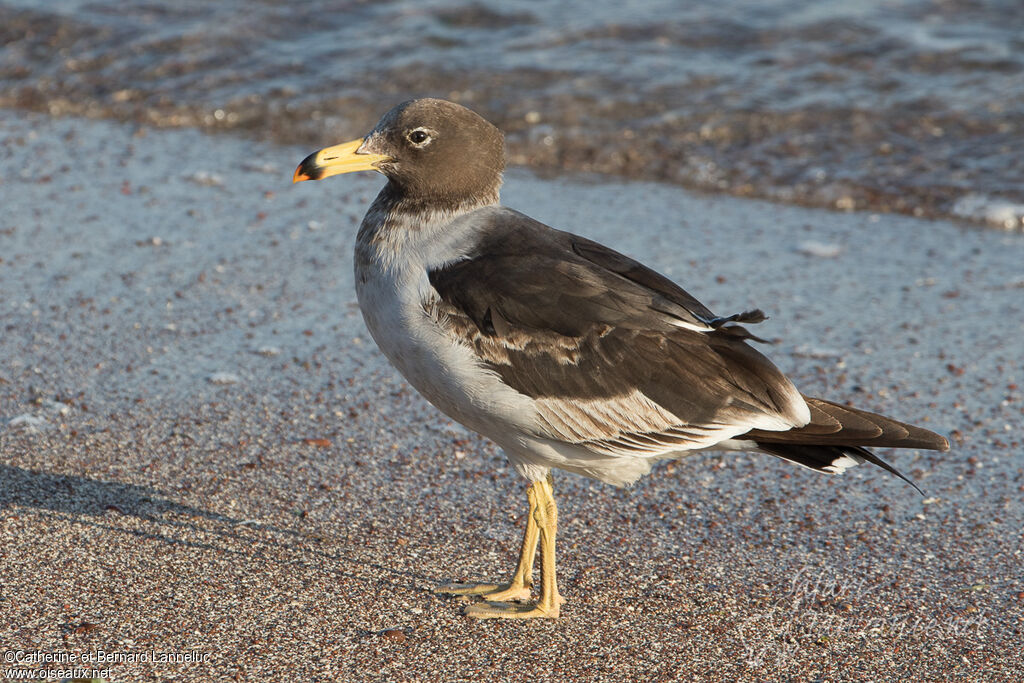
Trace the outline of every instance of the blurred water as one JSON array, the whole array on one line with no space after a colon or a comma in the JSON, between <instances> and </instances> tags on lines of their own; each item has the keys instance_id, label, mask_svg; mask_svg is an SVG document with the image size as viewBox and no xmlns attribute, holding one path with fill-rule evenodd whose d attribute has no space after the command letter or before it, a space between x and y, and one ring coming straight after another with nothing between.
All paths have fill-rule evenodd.
<instances>
[{"instance_id":1,"label":"blurred water","mask_svg":"<svg viewBox=\"0 0 1024 683\"><path fill-rule=\"evenodd\" d=\"M796 203L962 217L1019 229L1024 208L1024 12L1018 0L815 0L546 3L535 0L442 1L266 0L192 0L129 2L108 0L0 1L0 106L132 120L153 125L239 131L262 138L319 145L360 135L390 106L408 97L430 95L454 99L474 108L507 131L511 161L543 169L608 172Z\"/></svg>"}]
</instances>

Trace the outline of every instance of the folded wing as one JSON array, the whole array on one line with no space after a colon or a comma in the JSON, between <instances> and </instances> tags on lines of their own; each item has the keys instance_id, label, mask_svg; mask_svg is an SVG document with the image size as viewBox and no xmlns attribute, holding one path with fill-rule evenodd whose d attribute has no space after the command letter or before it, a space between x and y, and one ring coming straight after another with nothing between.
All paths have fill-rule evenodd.
<instances>
[{"instance_id":1,"label":"folded wing","mask_svg":"<svg viewBox=\"0 0 1024 683\"><path fill-rule=\"evenodd\" d=\"M773 364L744 341L752 335L738 323L764 320L759 310L720 318L674 283L639 263L590 240L552 229L510 209L487 210L476 246L465 257L428 273L439 299L427 303L440 323L475 351L481 362L511 387L536 400L539 436L579 445L607 455L655 456L675 451L704 448L753 429L772 432L803 426L811 420L807 403L792 384Z\"/></svg>"}]
</instances>

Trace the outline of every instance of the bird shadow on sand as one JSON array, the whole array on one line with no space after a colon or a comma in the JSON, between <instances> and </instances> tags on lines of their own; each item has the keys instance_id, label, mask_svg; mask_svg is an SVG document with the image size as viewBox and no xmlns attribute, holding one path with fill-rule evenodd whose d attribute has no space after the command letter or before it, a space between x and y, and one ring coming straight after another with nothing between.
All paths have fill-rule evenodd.
<instances>
[{"instance_id":1,"label":"bird shadow on sand","mask_svg":"<svg viewBox=\"0 0 1024 683\"><path fill-rule=\"evenodd\" d=\"M174 501L165 493L155 488L119 482L97 480L75 475L53 474L0 464L0 514L6 516L18 508L32 508L70 524L77 524L157 542L204 551L231 554L250 559L274 551L286 550L287 560L277 560L309 571L324 572L378 586L383 584L418 592L431 593L424 585L429 577L388 567L317 546L345 543L318 534L282 528L251 519L238 519ZM342 569L346 566L360 566L363 571L353 572Z\"/></svg>"}]
</instances>

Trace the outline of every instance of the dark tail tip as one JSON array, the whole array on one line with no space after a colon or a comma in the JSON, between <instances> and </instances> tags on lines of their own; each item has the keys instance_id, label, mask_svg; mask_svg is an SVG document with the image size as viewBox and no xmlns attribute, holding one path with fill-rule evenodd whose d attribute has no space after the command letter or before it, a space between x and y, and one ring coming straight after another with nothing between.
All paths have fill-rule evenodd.
<instances>
[{"instance_id":1,"label":"dark tail tip","mask_svg":"<svg viewBox=\"0 0 1024 683\"><path fill-rule=\"evenodd\" d=\"M837 474L850 465L849 458L861 462L869 462L891 473L911 486L921 495L925 495L921 488L898 470L865 448L858 446L801 444L797 443L778 443L757 441L757 446L762 451L816 471L827 474Z\"/></svg>"}]
</instances>

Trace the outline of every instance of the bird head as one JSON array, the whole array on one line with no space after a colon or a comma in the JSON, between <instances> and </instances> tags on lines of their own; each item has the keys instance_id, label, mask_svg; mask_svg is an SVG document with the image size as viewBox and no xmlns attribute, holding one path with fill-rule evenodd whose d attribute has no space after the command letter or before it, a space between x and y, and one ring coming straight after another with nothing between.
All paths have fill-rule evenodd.
<instances>
[{"instance_id":1,"label":"bird head","mask_svg":"<svg viewBox=\"0 0 1024 683\"><path fill-rule=\"evenodd\" d=\"M371 132L363 138L323 149L306 157L294 172L293 181L318 180L334 175L365 170L375 170L385 175L398 193L409 199L429 198L435 201L456 201L498 190L505 161L502 132L477 114L459 104L430 98L411 100L398 105L385 114Z\"/></svg>"}]
</instances>

